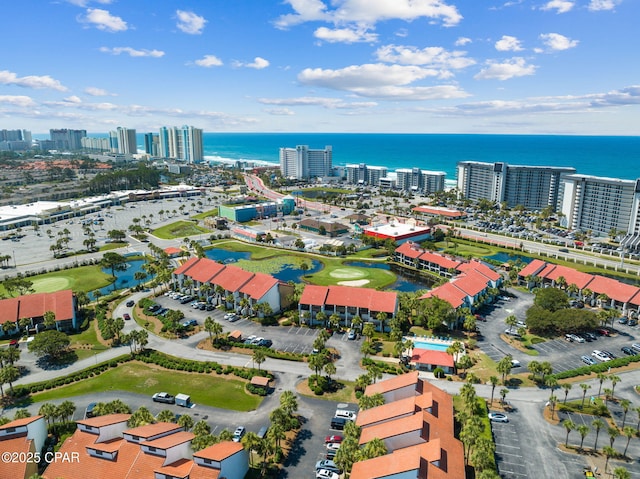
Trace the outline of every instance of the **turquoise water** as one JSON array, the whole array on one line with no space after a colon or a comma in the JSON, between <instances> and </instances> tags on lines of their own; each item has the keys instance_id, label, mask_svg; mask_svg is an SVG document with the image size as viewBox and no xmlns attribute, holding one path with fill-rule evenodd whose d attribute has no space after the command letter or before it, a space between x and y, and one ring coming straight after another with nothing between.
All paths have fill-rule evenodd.
<instances>
[{"instance_id":1,"label":"turquoise water","mask_svg":"<svg viewBox=\"0 0 640 479\"><path fill-rule=\"evenodd\" d=\"M502 252L490 256L486 256L484 258L499 261L505 263L511 261L519 261L525 264L529 263L534 259L529 257L518 255L514 255Z\"/></svg>"},{"instance_id":2,"label":"turquoise water","mask_svg":"<svg viewBox=\"0 0 640 479\"><path fill-rule=\"evenodd\" d=\"M312 148L323 148L327 145L332 145L334 166L356 163L364 163L377 166L387 166L391 171L398 168L415 167L446 172L448 180L454 180L457 161L505 162L516 165L576 167L578 173L635 180L639 176L637 163L640 158L640 137L588 136L427 134L386 134L296 133L204 133L203 138L205 156L209 158L260 161L279 163L279 147L294 147L298 145L308 145ZM137 142L143 144L142 135Z\"/></svg>"},{"instance_id":3,"label":"turquoise water","mask_svg":"<svg viewBox=\"0 0 640 479\"><path fill-rule=\"evenodd\" d=\"M450 344L435 343L424 340L415 339L413 338L409 338L413 342L414 348L429 350L441 351L445 352L450 345Z\"/></svg>"}]
</instances>

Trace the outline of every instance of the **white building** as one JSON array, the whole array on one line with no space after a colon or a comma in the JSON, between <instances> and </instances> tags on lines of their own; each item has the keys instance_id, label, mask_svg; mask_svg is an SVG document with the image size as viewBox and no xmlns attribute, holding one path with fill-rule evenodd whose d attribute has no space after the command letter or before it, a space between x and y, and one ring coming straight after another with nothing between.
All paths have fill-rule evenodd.
<instances>
[{"instance_id":1,"label":"white building","mask_svg":"<svg viewBox=\"0 0 640 479\"><path fill-rule=\"evenodd\" d=\"M191 163L199 162L204 159L203 148L203 130L192 126L185 125L179 128L177 127L162 127L159 131L159 153L162 157L182 160Z\"/></svg>"},{"instance_id":2,"label":"white building","mask_svg":"<svg viewBox=\"0 0 640 479\"><path fill-rule=\"evenodd\" d=\"M380 179L387 177L388 169L382 166L370 166L364 163L358 164L350 164L345 166L347 182L351 184L365 184L371 186L380 186Z\"/></svg>"},{"instance_id":3,"label":"white building","mask_svg":"<svg viewBox=\"0 0 640 479\"><path fill-rule=\"evenodd\" d=\"M418 192L428 194L444 190L446 173L438 171L428 171L417 168L404 168L395 170L396 176L396 185L398 189L410 192Z\"/></svg>"},{"instance_id":4,"label":"white building","mask_svg":"<svg viewBox=\"0 0 640 479\"><path fill-rule=\"evenodd\" d=\"M325 146L324 150L316 149L311 149L306 145L299 145L294 148L280 148L280 168L283 176L298 179L307 179L319 177L326 177L331 175L332 165L332 146Z\"/></svg>"},{"instance_id":5,"label":"white building","mask_svg":"<svg viewBox=\"0 0 640 479\"><path fill-rule=\"evenodd\" d=\"M136 130L122 127L118 127L116 131L110 132L111 150L112 152L121 154L130 155L137 154L137 149Z\"/></svg>"},{"instance_id":6,"label":"white building","mask_svg":"<svg viewBox=\"0 0 640 479\"><path fill-rule=\"evenodd\" d=\"M578 229L608 235L613 228L623 234L636 235L640 234L640 180L627 180L576 174L563 177L558 205L558 209L562 214L560 219L562 224L570 229Z\"/></svg>"}]
</instances>

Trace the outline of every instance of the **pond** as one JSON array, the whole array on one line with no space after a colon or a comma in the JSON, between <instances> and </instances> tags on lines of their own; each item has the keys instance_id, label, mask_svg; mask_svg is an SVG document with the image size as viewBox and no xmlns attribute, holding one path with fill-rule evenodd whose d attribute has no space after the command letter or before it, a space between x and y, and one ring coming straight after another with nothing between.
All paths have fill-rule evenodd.
<instances>
[{"instance_id":1,"label":"pond","mask_svg":"<svg viewBox=\"0 0 640 479\"><path fill-rule=\"evenodd\" d=\"M138 284L138 281L133 278L135 274L140 271L145 271L141 268L145 264L145 260L140 259L138 260L130 260L126 262L127 268L122 271L115 271L116 281L100 289L99 290L101 295L104 296L109 294L116 290L125 288L134 287ZM102 271L111 277L111 268L102 268ZM95 299L95 292L93 291L88 294L90 299ZM146 278L145 281L147 281L151 278Z\"/></svg>"},{"instance_id":2,"label":"pond","mask_svg":"<svg viewBox=\"0 0 640 479\"><path fill-rule=\"evenodd\" d=\"M415 292L421 290L431 289L433 283L431 283L424 278L420 277L411 277L406 271L399 267L393 267L388 264L380 262L350 261L343 264L346 266L350 266L366 268L374 268L388 270L392 271L397 276L397 280L392 284L386 287L385 290L392 290L402 292Z\"/></svg>"},{"instance_id":3,"label":"pond","mask_svg":"<svg viewBox=\"0 0 640 479\"><path fill-rule=\"evenodd\" d=\"M503 252L499 252L490 256L486 256L483 258L498 261L502 263L506 263L511 261L514 262L519 261L522 263L527 264L531 262L533 258L525 256L515 254L511 254Z\"/></svg>"}]
</instances>

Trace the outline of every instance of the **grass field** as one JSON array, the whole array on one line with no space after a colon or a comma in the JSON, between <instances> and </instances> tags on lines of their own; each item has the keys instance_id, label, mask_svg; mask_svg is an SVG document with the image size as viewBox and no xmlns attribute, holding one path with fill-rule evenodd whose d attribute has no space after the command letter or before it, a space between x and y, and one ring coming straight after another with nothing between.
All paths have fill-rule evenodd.
<instances>
[{"instance_id":1,"label":"grass field","mask_svg":"<svg viewBox=\"0 0 640 479\"><path fill-rule=\"evenodd\" d=\"M33 282L33 289L37 292L53 292L65 289L71 289L74 291L81 291L88 292L106 286L112 282L111 276L103 272L100 266L94 265L90 266L81 266L76 268L43 274L30 277L28 279ZM0 294L6 293L4 287L0 283Z\"/></svg>"},{"instance_id":2,"label":"grass field","mask_svg":"<svg viewBox=\"0 0 640 479\"><path fill-rule=\"evenodd\" d=\"M207 374L190 373L168 370L152 365L141 363L131 362L109 370L98 376L90 378L52 390L32 395L32 401L37 402L44 402L56 399L66 398L98 392L123 391L145 395L150 397L154 392L167 391L173 394L182 393L189 394L193 403L214 407L239 411L248 411L255 410L261 402L262 398L248 394L245 389L243 381Z\"/></svg>"},{"instance_id":3,"label":"grass field","mask_svg":"<svg viewBox=\"0 0 640 479\"><path fill-rule=\"evenodd\" d=\"M198 226L196 223L189 221L178 221L167 225L163 226L153 231L152 234L157 237L163 239L172 239L205 233L207 233L211 230Z\"/></svg>"},{"instance_id":4,"label":"grass field","mask_svg":"<svg viewBox=\"0 0 640 479\"><path fill-rule=\"evenodd\" d=\"M198 220L203 220L208 217L213 216L217 216L218 214L218 208L213 208L215 209L210 210L191 216L191 218Z\"/></svg>"}]
</instances>

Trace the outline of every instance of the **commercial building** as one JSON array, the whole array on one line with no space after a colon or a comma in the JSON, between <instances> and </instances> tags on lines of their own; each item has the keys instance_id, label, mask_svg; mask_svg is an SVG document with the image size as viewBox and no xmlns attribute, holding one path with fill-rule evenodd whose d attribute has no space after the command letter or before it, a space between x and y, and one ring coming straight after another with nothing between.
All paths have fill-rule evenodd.
<instances>
[{"instance_id":1,"label":"commercial building","mask_svg":"<svg viewBox=\"0 0 640 479\"><path fill-rule=\"evenodd\" d=\"M295 209L295 200L292 196L288 195L273 201L254 204L247 204L235 206L233 205L220 205L219 210L219 216L224 217L232 221L241 223L251 221L255 219L278 218L292 213Z\"/></svg>"},{"instance_id":2,"label":"commercial building","mask_svg":"<svg viewBox=\"0 0 640 479\"><path fill-rule=\"evenodd\" d=\"M294 148L280 148L280 168L282 175L289 178L302 179L307 179L330 176L332 171L332 146L327 146L323 149L311 149L306 145L299 145Z\"/></svg>"},{"instance_id":3,"label":"commercial building","mask_svg":"<svg viewBox=\"0 0 640 479\"><path fill-rule=\"evenodd\" d=\"M428 382L419 378L418 372L412 372L370 385L365 389L365 395L381 394L385 400L385 404L362 411L358 415L356 423L361 429L359 444L363 447L374 439L382 440L387 450L386 454L370 459L353 463L350 479L415 478L456 479L465 478L464 450L461 441L455 438L453 400L450 395Z\"/></svg>"},{"instance_id":4,"label":"commercial building","mask_svg":"<svg viewBox=\"0 0 640 479\"><path fill-rule=\"evenodd\" d=\"M409 192L428 194L444 190L446 173L442 172L422 170L418 168L403 168L395 170L396 176L396 187L401 190Z\"/></svg>"},{"instance_id":5,"label":"commercial building","mask_svg":"<svg viewBox=\"0 0 640 479\"><path fill-rule=\"evenodd\" d=\"M369 166L364 163L358 164L349 164L345 166L347 183L374 186L380 186L380 179L387 177L388 170L386 167L376 166Z\"/></svg>"},{"instance_id":6,"label":"commercial building","mask_svg":"<svg viewBox=\"0 0 640 479\"><path fill-rule=\"evenodd\" d=\"M489 163L470 161L458 162L457 169L457 188L461 196L467 199L474 200L484 199L498 203L506 202L507 206L511 208L519 205L531 210L539 210L548 207L556 209L561 182L564 176L575 173L575 168L534 166L509 165L503 162Z\"/></svg>"},{"instance_id":7,"label":"commercial building","mask_svg":"<svg viewBox=\"0 0 640 479\"><path fill-rule=\"evenodd\" d=\"M573 174L564 177L562 183L558 200L558 209L562 214L560 218L561 225L573 230L580 230L607 235L614 229L623 234L636 235L640 234L640 180L627 180L586 175Z\"/></svg>"},{"instance_id":8,"label":"commercial building","mask_svg":"<svg viewBox=\"0 0 640 479\"><path fill-rule=\"evenodd\" d=\"M76 151L82 149L82 139L87 136L86 130L56 129L50 129L50 139L55 143L55 147L57 150L68 151Z\"/></svg>"},{"instance_id":9,"label":"commercial building","mask_svg":"<svg viewBox=\"0 0 640 479\"><path fill-rule=\"evenodd\" d=\"M175 424L161 422L133 428L128 427L129 414L111 414L77 421L77 428L71 437L66 439L59 450L60 455L70 459L51 462L42 475L45 479L87 479L131 479L188 478L195 479L214 478L243 479L249 468L248 452L240 442L224 441L193 453L191 445L194 435Z\"/></svg>"},{"instance_id":10,"label":"commercial building","mask_svg":"<svg viewBox=\"0 0 640 479\"><path fill-rule=\"evenodd\" d=\"M159 143L159 149L158 153L161 157L181 160L190 163L202 162L204 158L203 147L203 130L190 126L185 125L179 128L177 127L164 127L160 128L158 141Z\"/></svg>"},{"instance_id":11,"label":"commercial building","mask_svg":"<svg viewBox=\"0 0 640 479\"><path fill-rule=\"evenodd\" d=\"M406 223L393 222L365 227L363 229L364 234L381 240L385 240L389 239L393 241L397 244L401 244L408 241L419 242L431 239L431 227L419 226L413 222Z\"/></svg>"}]
</instances>

